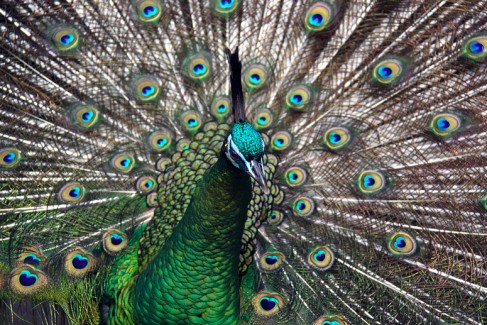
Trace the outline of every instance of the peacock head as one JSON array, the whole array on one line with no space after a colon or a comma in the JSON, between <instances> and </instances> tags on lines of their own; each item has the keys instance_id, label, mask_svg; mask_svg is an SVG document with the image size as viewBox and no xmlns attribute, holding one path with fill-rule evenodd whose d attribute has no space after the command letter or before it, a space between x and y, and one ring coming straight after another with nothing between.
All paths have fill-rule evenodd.
<instances>
[{"instance_id":1,"label":"peacock head","mask_svg":"<svg viewBox=\"0 0 487 325\"><path fill-rule=\"evenodd\" d=\"M245 108L243 92L241 81L241 70L242 66L238 54L238 46L232 54L228 48L226 52L230 68L230 77L232 96L232 104L234 119L234 123L225 143L224 149L227 158L234 166L250 175L253 179L259 183L265 194L269 193L265 178L262 158L264 154L264 143L260 135L246 119L245 114Z\"/></svg>"},{"instance_id":2,"label":"peacock head","mask_svg":"<svg viewBox=\"0 0 487 325\"><path fill-rule=\"evenodd\" d=\"M242 121L234 123L234 124L229 135L228 135L225 147L225 154L229 161L237 168L244 171L260 184L266 194L268 190L266 183L263 166L263 159L265 145L259 133L255 130L251 124L246 121Z\"/></svg>"}]
</instances>

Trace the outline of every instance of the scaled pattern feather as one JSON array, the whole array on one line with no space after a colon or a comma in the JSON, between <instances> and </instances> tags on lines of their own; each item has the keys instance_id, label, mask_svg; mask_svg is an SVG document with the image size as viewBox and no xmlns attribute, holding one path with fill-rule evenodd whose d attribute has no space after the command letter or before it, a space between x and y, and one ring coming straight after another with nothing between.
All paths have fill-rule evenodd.
<instances>
[{"instance_id":1,"label":"scaled pattern feather","mask_svg":"<svg viewBox=\"0 0 487 325\"><path fill-rule=\"evenodd\" d=\"M84 1L0 0L0 294L2 323L83 324L299 324L328 325L355 324L487 324L487 1L356 0L290 1L241 0L183 1L158 0ZM234 60L229 69L228 51L237 52L242 68Z\"/></svg>"}]
</instances>

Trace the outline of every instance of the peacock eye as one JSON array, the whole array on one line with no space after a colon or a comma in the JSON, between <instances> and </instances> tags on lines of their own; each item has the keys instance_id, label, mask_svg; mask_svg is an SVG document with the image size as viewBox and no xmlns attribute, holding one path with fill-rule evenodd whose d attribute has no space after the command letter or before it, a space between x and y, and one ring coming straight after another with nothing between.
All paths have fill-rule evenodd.
<instances>
[{"instance_id":1,"label":"peacock eye","mask_svg":"<svg viewBox=\"0 0 487 325\"><path fill-rule=\"evenodd\" d=\"M230 153L229 151L230 156L233 161L240 161L241 159L238 153L232 149L230 149Z\"/></svg>"}]
</instances>

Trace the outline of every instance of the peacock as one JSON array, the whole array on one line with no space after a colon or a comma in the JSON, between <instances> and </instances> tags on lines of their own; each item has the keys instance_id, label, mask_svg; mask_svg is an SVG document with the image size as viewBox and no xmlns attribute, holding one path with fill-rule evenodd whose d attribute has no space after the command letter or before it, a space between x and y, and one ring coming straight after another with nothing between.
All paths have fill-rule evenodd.
<instances>
[{"instance_id":1,"label":"peacock","mask_svg":"<svg viewBox=\"0 0 487 325\"><path fill-rule=\"evenodd\" d=\"M466 324L487 324L487 1L481 0L129 0L3 0L0 4L0 320L2 324L219 325Z\"/></svg>"}]
</instances>

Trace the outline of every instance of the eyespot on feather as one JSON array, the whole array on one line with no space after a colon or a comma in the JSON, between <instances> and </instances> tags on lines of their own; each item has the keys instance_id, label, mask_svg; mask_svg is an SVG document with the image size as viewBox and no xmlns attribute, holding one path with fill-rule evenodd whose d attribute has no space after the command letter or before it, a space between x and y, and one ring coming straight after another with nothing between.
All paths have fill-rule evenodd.
<instances>
[{"instance_id":1,"label":"eyespot on feather","mask_svg":"<svg viewBox=\"0 0 487 325\"><path fill-rule=\"evenodd\" d=\"M104 234L102 239L103 247L106 253L110 255L115 255L122 251L128 244L127 235L123 232L117 229L110 229Z\"/></svg>"},{"instance_id":2,"label":"eyespot on feather","mask_svg":"<svg viewBox=\"0 0 487 325\"><path fill-rule=\"evenodd\" d=\"M10 277L9 285L11 290L15 293L19 295L25 296L32 295L47 287L49 282L46 274L34 267L29 265L25 265L25 264L16 268L11 272Z\"/></svg>"},{"instance_id":3,"label":"eyespot on feather","mask_svg":"<svg viewBox=\"0 0 487 325\"><path fill-rule=\"evenodd\" d=\"M67 274L75 278L80 278L85 276L89 272L95 269L96 264L94 256L90 253L81 248L78 248L73 250L66 255L64 259L64 268Z\"/></svg>"},{"instance_id":4,"label":"eyespot on feather","mask_svg":"<svg viewBox=\"0 0 487 325\"><path fill-rule=\"evenodd\" d=\"M86 193L86 189L85 188L81 183L74 181L66 183L63 187L62 185L61 189L58 192L57 196L59 201L66 203L70 203L73 204L81 202L84 198Z\"/></svg>"},{"instance_id":5,"label":"eyespot on feather","mask_svg":"<svg viewBox=\"0 0 487 325\"><path fill-rule=\"evenodd\" d=\"M273 292L262 291L253 297L252 302L255 311L258 315L266 317L270 317L276 315L284 306L285 302L283 297L277 293Z\"/></svg>"},{"instance_id":6,"label":"eyespot on feather","mask_svg":"<svg viewBox=\"0 0 487 325\"><path fill-rule=\"evenodd\" d=\"M16 167L21 161L22 159L22 153L19 149L8 147L4 148L0 148L0 170L3 169L8 169Z\"/></svg>"},{"instance_id":7,"label":"eyespot on feather","mask_svg":"<svg viewBox=\"0 0 487 325\"><path fill-rule=\"evenodd\" d=\"M317 269L321 271L325 271L331 268L333 265L335 258L333 251L327 246L322 245L316 247L312 250L308 256L308 264Z\"/></svg>"}]
</instances>

